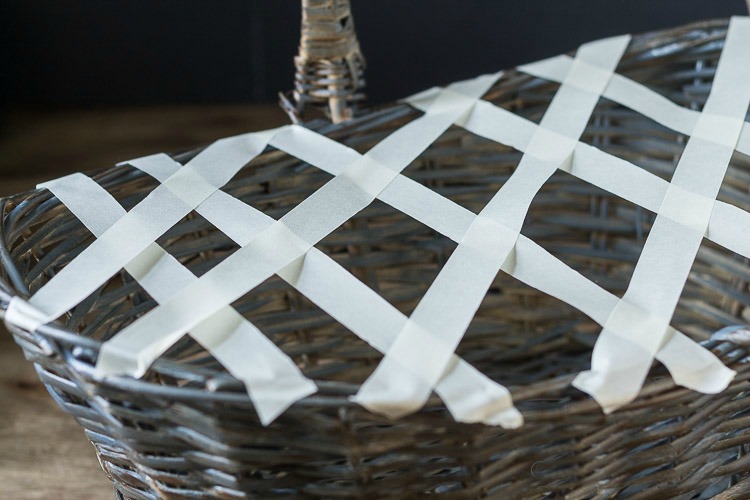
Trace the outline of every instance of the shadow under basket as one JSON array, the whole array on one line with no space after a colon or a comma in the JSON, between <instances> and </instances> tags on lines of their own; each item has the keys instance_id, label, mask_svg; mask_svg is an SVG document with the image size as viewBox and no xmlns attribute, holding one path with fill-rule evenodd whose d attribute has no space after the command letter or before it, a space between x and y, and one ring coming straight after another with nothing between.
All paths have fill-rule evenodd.
<instances>
[{"instance_id":1,"label":"shadow under basket","mask_svg":"<svg viewBox=\"0 0 750 500\"><path fill-rule=\"evenodd\" d=\"M748 347L736 338L721 340L711 334L728 325L748 323L750 266L746 260L704 239L671 324L710 349L738 374L722 394L704 395L676 386L661 365L655 364L639 399L608 416L585 394L569 386L575 374L589 367L592 347L601 328L577 310L500 272L456 352L480 371L509 388L527 423L518 430L455 422L436 396L419 412L396 421L372 414L348 399L375 368L382 356L276 276L232 304L291 357L318 386L319 392L296 403L267 428L260 423L244 387L188 336L170 349L140 380L124 377L94 380L93 369L101 343L157 305L124 269L60 320L31 332L10 324L10 329L57 403L84 427L120 497L131 499L178 498L384 498L444 494L450 498L709 498L750 498L750 416ZM609 292L622 295L656 215L561 171L536 196L522 233ZM316 246L409 316L457 244L382 202L376 201ZM2 199L2 301L31 295L92 242L93 235L45 189ZM699 111L708 93L727 27L726 21L713 21L635 37L616 71L682 105ZM478 213L517 167L521 153L453 126L404 171L405 175L474 212ZM603 97L597 105L582 141L669 180L687 138ZM278 219L329 179L330 175L270 147L241 171L223 190ZM237 250L237 246L197 213L191 213L157 242L198 276ZM343 124L309 123L310 127L362 152L422 113L402 103L382 108ZM509 70L483 98L538 123L559 85ZM91 175L128 210L155 188L157 181L124 164ZM749 211L750 157L735 152L718 199ZM183 164L198 151L173 156Z\"/></svg>"}]
</instances>

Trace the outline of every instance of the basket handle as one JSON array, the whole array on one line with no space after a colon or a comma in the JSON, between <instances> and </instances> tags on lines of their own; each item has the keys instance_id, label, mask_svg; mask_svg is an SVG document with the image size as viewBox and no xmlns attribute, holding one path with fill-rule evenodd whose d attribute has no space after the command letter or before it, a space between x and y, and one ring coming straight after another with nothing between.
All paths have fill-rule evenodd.
<instances>
[{"instance_id":1,"label":"basket handle","mask_svg":"<svg viewBox=\"0 0 750 500\"><path fill-rule=\"evenodd\" d=\"M349 0L302 0L302 12L301 35L298 55L294 58L295 70L295 85L290 97L289 93L280 93L280 104L295 124L302 121L305 108L309 106L321 109L334 124L351 118L354 114L357 104L365 98L361 90L364 86L364 72L365 62L360 49L354 26Z\"/></svg>"},{"instance_id":2,"label":"basket handle","mask_svg":"<svg viewBox=\"0 0 750 500\"><path fill-rule=\"evenodd\" d=\"M311 105L322 110L334 124L352 118L357 104L366 98L361 89L365 86L364 75L365 61L360 49L354 26L349 0L302 0L301 36L298 54L294 59L296 69L294 91L285 93L279 92L280 106L289 116L294 124L302 121L306 105ZM749 14L750 12L750 0L746 0Z\"/></svg>"}]
</instances>

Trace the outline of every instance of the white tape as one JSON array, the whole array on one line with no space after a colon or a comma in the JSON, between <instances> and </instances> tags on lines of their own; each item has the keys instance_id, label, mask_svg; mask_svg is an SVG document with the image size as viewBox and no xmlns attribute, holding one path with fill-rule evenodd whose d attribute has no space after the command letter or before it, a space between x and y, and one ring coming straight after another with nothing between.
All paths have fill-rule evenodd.
<instances>
[{"instance_id":1,"label":"white tape","mask_svg":"<svg viewBox=\"0 0 750 500\"><path fill-rule=\"evenodd\" d=\"M574 381L575 386L592 395L608 413L636 398L640 391L655 354L669 335L668 326L707 228L712 208L741 132L750 101L750 66L747 62L747 50L750 45L750 18L732 18L709 96L694 130L699 133L689 139L679 161L668 189L635 268L628 289L607 320L594 348L591 370L581 373ZM645 321L632 313L635 308L649 312ZM674 221L675 216L686 220L682 225ZM628 331L627 338L612 332Z\"/></svg>"},{"instance_id":2,"label":"white tape","mask_svg":"<svg viewBox=\"0 0 750 500\"><path fill-rule=\"evenodd\" d=\"M278 273L282 277L333 317L381 352L386 352L407 320L406 316L372 290L360 282L329 257L313 248L306 256ZM479 422L511 428L522 426L523 418L513 405L511 396L506 388L492 381L470 365L454 355L451 359L450 366L443 374L435 389L455 419L466 423ZM320 286L322 278L326 285Z\"/></svg>"},{"instance_id":3,"label":"white tape","mask_svg":"<svg viewBox=\"0 0 750 500\"><path fill-rule=\"evenodd\" d=\"M632 324L644 325L640 347L664 363L677 383L705 392L720 392L734 376L715 356L680 333L665 326L665 334L658 342L645 335L660 318L642 304L621 302L518 233L532 196L553 172L559 168L659 214L664 226L680 233L686 227L750 258L750 240L736 237L739 227L750 227L750 216L738 208L715 201L687 182L671 184L632 165L577 141L599 93L649 114L662 114L655 119L706 143L703 149L732 147L734 140L724 129L737 129L739 151L750 145L741 120L726 111L731 102L717 103L714 110L701 116L673 104L649 90L611 72L612 53L622 37L583 46L576 60L557 58L525 67L542 74L566 76L540 127L478 98L497 79L494 75L419 94L408 101L427 113L391 135L364 156L331 140L297 127L229 139L212 146L181 170L169 157L159 155L139 160L135 165L165 183L132 211L103 229L98 251L86 251L73 261L80 273L71 272L73 297L61 299L66 283L56 277L27 303L14 299L5 319L32 329L74 306L124 265L145 288L163 292L163 304L104 345L101 369L138 374L186 332L205 331L201 342L212 352L219 350L222 363L241 368L247 346L224 344L221 332L234 332L226 338L252 339L258 331L241 331L248 323L226 306L272 274L278 273L328 313L386 355L385 361L406 377L408 387L388 387L391 396L380 398L373 390L374 407L385 414L399 415L420 407L433 386L457 420L516 426L523 422L508 392L454 355L455 339L436 336L433 327L407 318L312 245L377 197L461 244L448 263L459 269L462 257L467 268L454 276L472 287L474 297L457 295L463 317L439 326L463 336L460 321L468 322L485 293L478 290L498 272L498 268L576 307L612 332L613 342L627 344ZM523 165L479 217L398 173L452 123L483 136L525 151ZM277 222L218 189L267 142L337 176ZM194 209L243 248L199 280L180 266L190 277L190 283L172 279L170 257L151 243L170 226L176 214ZM263 387L281 387L279 402L271 392L255 394L256 399L268 398L268 408L288 406L282 381L264 380L262 368L254 376ZM437 309L456 307L449 296L430 292L423 300ZM455 287L439 276L433 287ZM136 233L138 242L116 246ZM104 269L85 270L105 259ZM483 265L489 277L472 265ZM513 258L498 259L497 252ZM149 228L141 238L141 226Z\"/></svg>"},{"instance_id":4,"label":"white tape","mask_svg":"<svg viewBox=\"0 0 750 500\"><path fill-rule=\"evenodd\" d=\"M396 418L416 411L423 406L453 354L498 272L515 247L526 214L536 193L558 168L569 165L576 143L584 130L596 105L630 40L627 35L582 45L577 52L576 61L553 99L527 147L529 154L523 156L514 173L473 221L463 238L417 306L404 328L375 371L361 387L355 400L372 411ZM582 89L568 85L568 81L578 83L586 81L587 89ZM429 387L416 381L429 381Z\"/></svg>"},{"instance_id":5,"label":"white tape","mask_svg":"<svg viewBox=\"0 0 750 500\"><path fill-rule=\"evenodd\" d=\"M603 326L618 303L618 298L589 280L554 257L535 243L522 235L516 245L515 260L511 269L504 266L503 271L549 295L564 301L582 312ZM724 390L734 377L735 372L726 367L713 353L699 345L682 333L670 327L668 336L655 357L666 366L676 383L685 387L705 393L716 393ZM649 316L647 311L639 309L633 312L635 317ZM628 329L616 334L627 335Z\"/></svg>"},{"instance_id":6,"label":"white tape","mask_svg":"<svg viewBox=\"0 0 750 500\"><path fill-rule=\"evenodd\" d=\"M248 162L263 151L274 134L283 128L238 136L218 141L207 148L151 193L124 217L120 219L31 297L28 304L37 310L38 324L46 323L60 316L82 301L181 219L192 211L199 203L226 183ZM148 157L137 161L148 162L152 159ZM183 198L192 200L192 204L186 203Z\"/></svg>"},{"instance_id":7,"label":"white tape","mask_svg":"<svg viewBox=\"0 0 750 500\"><path fill-rule=\"evenodd\" d=\"M46 322L46 318L40 311L33 307L19 296L16 296L11 298L4 318L6 322L17 326L28 331L33 331Z\"/></svg>"},{"instance_id":8,"label":"white tape","mask_svg":"<svg viewBox=\"0 0 750 500\"><path fill-rule=\"evenodd\" d=\"M228 307L213 315L210 322L205 322L193 329L190 335L209 350L226 369L244 383L262 421L266 426L294 402L317 391L315 384L303 376L296 364L280 350L261 332L232 308ZM109 193L93 180L82 174L73 174L39 186L50 190L97 238L126 215L125 211ZM199 279L173 257L154 242L124 267L158 304L167 301L181 289ZM104 342L97 367L98 375L120 372L119 357ZM155 161L157 165L171 167L171 173L161 176L165 180L181 166L171 160Z\"/></svg>"},{"instance_id":9,"label":"white tape","mask_svg":"<svg viewBox=\"0 0 750 500\"><path fill-rule=\"evenodd\" d=\"M381 352L386 352L407 318L403 314L334 261L316 248L311 248L305 256L296 260L277 273L284 279L334 318ZM435 389L455 419L465 422L480 422L512 428L520 426L524 419L514 407L507 389L492 381L457 356L452 361L453 369L448 371ZM196 211L240 246L248 244L263 229L274 223L272 218L224 192L218 191L215 197L207 199ZM322 164L322 168L332 174L340 173L343 166L359 158L360 154L327 138L300 127L293 126L296 136L303 135L307 144L314 145L312 149L299 147L300 141L289 141L291 135L281 135L272 141L272 145L282 148L287 144L306 161L313 160ZM144 170L161 182L180 166L164 154L150 162ZM109 362L100 356L100 365L107 367L102 369L110 373L126 368ZM214 353L216 347L204 338L201 343L208 351ZM106 356L112 348L104 348L101 356ZM240 356L244 351L238 348L235 355ZM119 345L121 351L129 348L125 345ZM131 352L130 356L137 356L137 352Z\"/></svg>"},{"instance_id":10,"label":"white tape","mask_svg":"<svg viewBox=\"0 0 750 500\"><path fill-rule=\"evenodd\" d=\"M654 212L658 212L670 183L625 160L618 158L579 141L576 146L568 172L576 177ZM486 101L480 101L470 116L456 124L477 135L515 148L529 155L528 146L538 126L532 122ZM732 205L715 200L705 236L720 245L750 259L750 238L737 238L738 231L750 231L750 214ZM424 111L434 99L435 91L431 89L413 98L409 98L406 102ZM550 134L554 142L560 142L556 135ZM674 222L682 223L679 216ZM663 216L678 216L670 213Z\"/></svg>"},{"instance_id":11,"label":"white tape","mask_svg":"<svg viewBox=\"0 0 750 500\"><path fill-rule=\"evenodd\" d=\"M693 134L701 112L680 106L645 86L619 74L615 74L604 91L603 96L617 103L633 110L677 132L687 135ZM573 63L573 59L565 54L531 64L519 66L518 70L540 78L561 83ZM736 146L737 151L750 156L750 125L745 123ZM725 139L722 135L709 140L721 142ZM708 137L714 136L713 129L708 128ZM422 98L420 102L428 102L431 95Z\"/></svg>"},{"instance_id":12,"label":"white tape","mask_svg":"<svg viewBox=\"0 0 750 500\"><path fill-rule=\"evenodd\" d=\"M304 259L299 259L279 273L320 307L380 351L385 351L406 319L402 314L319 251L313 248ZM554 286L541 286L541 290L572 304L601 323L618 299L552 257L534 243L522 236L517 251L520 260L525 255L531 256L522 260L510 274L532 285L549 282L549 276L561 276ZM481 374L462 361L460 365L441 380L436 389L456 418L462 421L483 421L487 423L501 423L508 427L521 420L499 405L503 400L498 393L499 386L482 379ZM390 203L396 208L457 241L461 239L476 215L410 179L400 176L381 195L381 199ZM273 145L334 175L341 171L341 166L358 158L359 153L328 138L302 128L296 128L295 134L278 136L272 141ZM240 245L250 240L264 224L269 224L273 221L267 216L224 193L218 192L222 197L213 198L199 207L198 212ZM713 355L688 339L677 331L667 347L680 355L658 356L669 368L683 363L695 370L696 366L709 365L714 372L716 366L731 374ZM677 381L697 390L716 392L717 383L707 377L691 381L686 379ZM679 351L671 347L681 342L687 346ZM446 385L457 388L453 395L447 392ZM263 221L237 225L237 221L255 221L259 219ZM300 276L299 282L292 281L289 276ZM165 156L160 162L174 162ZM212 209L220 199L220 209ZM294 270L301 264L303 271Z\"/></svg>"},{"instance_id":13,"label":"white tape","mask_svg":"<svg viewBox=\"0 0 750 500\"><path fill-rule=\"evenodd\" d=\"M467 112L499 75L492 75L468 82L455 84L452 88L473 98L457 100L449 96L437 100L434 112L412 122L387 138L363 157L347 167L343 172L277 222L262 231L254 240L207 273L192 285L185 288L174 298L141 318L109 342L116 351L138 352L137 356L131 361L133 370L143 363L154 359L182 333L213 312L207 312L232 301L254 287L273 273L281 269L301 256L316 242L371 201L373 193L383 189L387 184L383 176L371 176L373 162L385 166L390 172L390 181L453 122ZM295 128L281 131L280 136L295 134ZM511 415L517 422L521 416L511 407Z\"/></svg>"},{"instance_id":14,"label":"white tape","mask_svg":"<svg viewBox=\"0 0 750 500\"><path fill-rule=\"evenodd\" d=\"M603 326L619 299L570 268L521 234L515 249L515 260L513 266L503 266L503 271L526 283L579 309ZM381 194L379 199L455 241L461 241L476 217L474 213L413 180L400 174ZM725 367L718 358L680 332L673 330L669 340L657 357L669 369L677 383L698 391L711 393L723 390L733 377L734 372ZM273 145L333 175L340 173L342 160L353 161L360 153L326 137L299 127L295 134L304 137L304 147L287 136L276 136ZM644 191L655 197L646 201L658 207L669 183L633 166L646 178L635 175L636 182L623 193L631 198ZM377 319L380 314L366 317L373 330L390 331L390 325L381 325ZM663 189L641 189L652 179L664 184ZM594 160L592 165L607 171L606 167L597 155L590 155ZM466 383L463 390L466 394L482 390ZM737 223L727 216L727 229ZM318 287L327 282L327 278L318 280ZM696 376L698 366L703 372L702 376ZM730 235L730 228L720 232Z\"/></svg>"}]
</instances>

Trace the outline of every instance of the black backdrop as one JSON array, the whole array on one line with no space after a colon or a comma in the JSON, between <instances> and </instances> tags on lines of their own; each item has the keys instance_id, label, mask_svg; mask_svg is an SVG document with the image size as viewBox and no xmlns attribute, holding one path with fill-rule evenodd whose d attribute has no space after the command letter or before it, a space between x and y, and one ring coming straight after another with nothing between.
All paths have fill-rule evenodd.
<instances>
[{"instance_id":1,"label":"black backdrop","mask_svg":"<svg viewBox=\"0 0 750 500\"><path fill-rule=\"evenodd\" d=\"M0 0L0 36L2 40L2 107L45 108L186 103L208 103L275 100L276 91L290 88L293 73L292 62L299 36L299 2L292 0ZM531 61L573 49L582 42L615 34L659 29L705 18L747 13L744 0L353 0L354 19L367 62L368 94L372 103L390 100L427 87Z\"/></svg>"}]
</instances>

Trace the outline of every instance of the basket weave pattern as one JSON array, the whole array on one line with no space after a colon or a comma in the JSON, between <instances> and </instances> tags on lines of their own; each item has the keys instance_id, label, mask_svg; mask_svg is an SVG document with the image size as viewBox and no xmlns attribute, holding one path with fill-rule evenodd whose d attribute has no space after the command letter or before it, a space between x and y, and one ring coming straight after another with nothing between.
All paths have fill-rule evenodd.
<instances>
[{"instance_id":1,"label":"basket weave pattern","mask_svg":"<svg viewBox=\"0 0 750 500\"><path fill-rule=\"evenodd\" d=\"M595 403L568 385L575 374L587 367L598 326L574 309L502 273L498 275L457 353L491 378L509 387L528 424L518 431L456 423L436 397L421 412L393 423L347 401L378 363L380 355L277 277L269 280L233 304L300 365L320 387L319 393L298 403L269 427L261 427L243 387L188 337L155 364L144 379L93 380L93 367L101 340L107 340L156 304L124 270L58 323L30 332L12 326L13 333L58 403L81 422L118 490L126 498L147 499L159 496L237 498L260 496L384 497L444 493L458 497L566 495L570 498L625 496L659 498L730 488L739 495L749 493L746 395L750 373L738 335L733 342L709 340L710 333L727 324L742 323L750 300L748 262L709 242L704 242L672 324L710 347L739 374L728 390L716 396L703 396L675 386L660 367L655 368L640 398L623 410L604 416ZM625 289L654 216L645 210L559 171L536 197L523 232L561 260L617 295ZM381 202L374 202L317 246L408 316L455 247L455 243ZM29 295L37 290L93 241L90 232L48 192L41 190L3 201L4 295ZM646 85L680 104L699 110L706 98L727 25L718 21L635 38L617 72ZM520 158L520 152L452 127L403 173L476 213L511 175ZM667 179L671 175L686 138L603 98L597 107L582 140ZM331 177L278 151L270 151L250 163L223 190L278 219ZM159 239L159 244L199 276L238 249L236 244L194 212ZM310 124L319 131L362 152L421 113L398 104L337 126ZM509 71L483 98L538 123L558 85ZM120 166L94 176L128 211L154 189L156 182L133 168ZM737 153L729 168L719 199L749 211L750 158ZM175 156L183 164L198 152Z\"/></svg>"}]
</instances>

